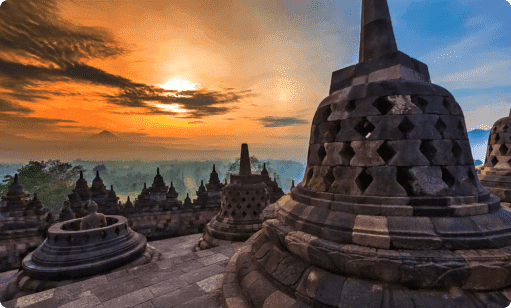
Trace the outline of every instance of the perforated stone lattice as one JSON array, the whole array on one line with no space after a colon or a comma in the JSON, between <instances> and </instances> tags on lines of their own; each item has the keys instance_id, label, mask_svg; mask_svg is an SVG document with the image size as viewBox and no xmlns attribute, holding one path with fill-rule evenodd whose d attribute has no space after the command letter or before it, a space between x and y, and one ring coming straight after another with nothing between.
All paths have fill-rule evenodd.
<instances>
[{"instance_id":1,"label":"perforated stone lattice","mask_svg":"<svg viewBox=\"0 0 511 308\"><path fill-rule=\"evenodd\" d=\"M227 189L223 188L221 200L222 207L218 218L229 218L237 220L258 220L261 212L269 203L268 193L266 188L263 190L256 189L252 190L243 190Z\"/></svg>"},{"instance_id":2,"label":"perforated stone lattice","mask_svg":"<svg viewBox=\"0 0 511 308\"><path fill-rule=\"evenodd\" d=\"M511 149L511 130L509 130L509 117L505 117L495 122L489 136L486 157L484 167L494 168L499 169L511 169L511 152L508 150Z\"/></svg>"},{"instance_id":3,"label":"perforated stone lattice","mask_svg":"<svg viewBox=\"0 0 511 308\"><path fill-rule=\"evenodd\" d=\"M311 136L308 157L308 163L303 184L306 188L314 191L356 195L423 196L433 195L440 196L472 195L482 193L483 189L477 181L474 165L462 110L455 100L450 96L400 95L376 96L347 101L335 102L318 108L312 123ZM498 156L508 152L508 147L504 144L493 152L490 162L498 162ZM506 139L511 140L509 134L496 130L494 139L500 139L505 134ZM506 159L506 165L510 166L511 152L510 157Z\"/></svg>"}]
</instances>

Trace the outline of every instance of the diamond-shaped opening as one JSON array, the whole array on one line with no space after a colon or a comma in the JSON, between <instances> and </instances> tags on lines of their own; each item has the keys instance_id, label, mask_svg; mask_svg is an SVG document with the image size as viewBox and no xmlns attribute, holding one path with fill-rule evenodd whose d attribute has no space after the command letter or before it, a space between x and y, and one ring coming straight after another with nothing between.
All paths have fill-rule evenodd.
<instances>
[{"instance_id":1,"label":"diamond-shaped opening","mask_svg":"<svg viewBox=\"0 0 511 308\"><path fill-rule=\"evenodd\" d=\"M510 158L507 162L507 163L511 168L511 160Z\"/></svg>"},{"instance_id":2,"label":"diamond-shaped opening","mask_svg":"<svg viewBox=\"0 0 511 308\"><path fill-rule=\"evenodd\" d=\"M497 134L495 136L495 143L499 141L500 140L500 136L501 135Z\"/></svg>"},{"instance_id":3,"label":"diamond-shaped opening","mask_svg":"<svg viewBox=\"0 0 511 308\"><path fill-rule=\"evenodd\" d=\"M243 218L247 216L247 214L244 210L241 214L243 217Z\"/></svg>"},{"instance_id":4,"label":"diamond-shaped opening","mask_svg":"<svg viewBox=\"0 0 511 308\"><path fill-rule=\"evenodd\" d=\"M388 143L386 140L377 150L377 152L383 160L387 163L396 153L389 145L388 147Z\"/></svg>"},{"instance_id":5,"label":"diamond-shaped opening","mask_svg":"<svg viewBox=\"0 0 511 308\"><path fill-rule=\"evenodd\" d=\"M373 102L373 106L377 108L379 112L383 115L386 115L394 106L394 104L389 101L386 97L379 97L378 99Z\"/></svg>"},{"instance_id":6,"label":"diamond-shaped opening","mask_svg":"<svg viewBox=\"0 0 511 308\"><path fill-rule=\"evenodd\" d=\"M246 191L246 195L249 195L251 193L248 191Z\"/></svg>"},{"instance_id":7,"label":"diamond-shaped opening","mask_svg":"<svg viewBox=\"0 0 511 308\"><path fill-rule=\"evenodd\" d=\"M103 239L107 237L107 233L104 231L102 231L102 237Z\"/></svg>"},{"instance_id":8,"label":"diamond-shaped opening","mask_svg":"<svg viewBox=\"0 0 511 308\"><path fill-rule=\"evenodd\" d=\"M257 190L256 189L254 193L257 195L259 194L259 191Z\"/></svg>"},{"instance_id":9,"label":"diamond-shaped opening","mask_svg":"<svg viewBox=\"0 0 511 308\"><path fill-rule=\"evenodd\" d=\"M442 171L442 179L450 188L454 185L455 181L455 179L447 169L442 167L441 169Z\"/></svg>"},{"instance_id":10,"label":"diamond-shaped opening","mask_svg":"<svg viewBox=\"0 0 511 308\"><path fill-rule=\"evenodd\" d=\"M412 97L412 103L416 105L417 107L421 109L422 113L426 113L426 109L428 105L429 104L427 100L421 97L415 96L416 97Z\"/></svg>"},{"instance_id":11,"label":"diamond-shaped opening","mask_svg":"<svg viewBox=\"0 0 511 308\"><path fill-rule=\"evenodd\" d=\"M355 153L352 147L351 147L350 143L345 143L343 148L339 153L343 160L347 160L348 162L348 164L355 155Z\"/></svg>"},{"instance_id":12,"label":"diamond-shaped opening","mask_svg":"<svg viewBox=\"0 0 511 308\"><path fill-rule=\"evenodd\" d=\"M315 143L319 141L320 131L319 125L316 125L314 129L313 135L314 139L313 142Z\"/></svg>"},{"instance_id":13,"label":"diamond-shaped opening","mask_svg":"<svg viewBox=\"0 0 511 308\"><path fill-rule=\"evenodd\" d=\"M54 243L57 243L59 238L60 237L56 236L54 238Z\"/></svg>"},{"instance_id":14,"label":"diamond-shaped opening","mask_svg":"<svg viewBox=\"0 0 511 308\"><path fill-rule=\"evenodd\" d=\"M322 162L326 155L326 151L324 146L322 145L321 145L318 150L318 156L320 161Z\"/></svg>"},{"instance_id":15,"label":"diamond-shaped opening","mask_svg":"<svg viewBox=\"0 0 511 308\"><path fill-rule=\"evenodd\" d=\"M66 237L66 241L69 243L73 242L72 241L72 237L73 236L69 235Z\"/></svg>"},{"instance_id":16,"label":"diamond-shaped opening","mask_svg":"<svg viewBox=\"0 0 511 308\"><path fill-rule=\"evenodd\" d=\"M234 218L235 216L235 211L232 211L231 213L231 217Z\"/></svg>"},{"instance_id":17,"label":"diamond-shaped opening","mask_svg":"<svg viewBox=\"0 0 511 308\"><path fill-rule=\"evenodd\" d=\"M356 109L356 101L354 100L349 101L346 105L345 108L345 109L347 112L351 112Z\"/></svg>"},{"instance_id":18,"label":"diamond-shaped opening","mask_svg":"<svg viewBox=\"0 0 511 308\"><path fill-rule=\"evenodd\" d=\"M361 191L363 193L369 186L372 183L373 179L371 175L365 170L363 170L357 177L355 180L356 183L358 187Z\"/></svg>"},{"instance_id":19,"label":"diamond-shaped opening","mask_svg":"<svg viewBox=\"0 0 511 308\"><path fill-rule=\"evenodd\" d=\"M117 227L115 228L115 232L118 236L119 235L120 231L119 227Z\"/></svg>"},{"instance_id":20,"label":"diamond-shaped opening","mask_svg":"<svg viewBox=\"0 0 511 308\"><path fill-rule=\"evenodd\" d=\"M240 196L240 194L241 196L240 191L236 191L236 196Z\"/></svg>"},{"instance_id":21,"label":"diamond-shaped opening","mask_svg":"<svg viewBox=\"0 0 511 308\"><path fill-rule=\"evenodd\" d=\"M330 105L319 108L317 110L313 120L313 124L317 124L321 123L326 122L328 118L332 112L331 107Z\"/></svg>"},{"instance_id":22,"label":"diamond-shaped opening","mask_svg":"<svg viewBox=\"0 0 511 308\"><path fill-rule=\"evenodd\" d=\"M241 204L237 204L236 207L237 209L241 209Z\"/></svg>"},{"instance_id":23,"label":"diamond-shaped opening","mask_svg":"<svg viewBox=\"0 0 511 308\"><path fill-rule=\"evenodd\" d=\"M507 124L505 124L503 128L504 132L505 133L506 133L508 128Z\"/></svg>"},{"instance_id":24,"label":"diamond-shaped opening","mask_svg":"<svg viewBox=\"0 0 511 308\"><path fill-rule=\"evenodd\" d=\"M324 179L326 186L326 191L328 191L330 187L335 180L335 176L333 174L333 168L331 167L328 172L325 176Z\"/></svg>"},{"instance_id":25,"label":"diamond-shaped opening","mask_svg":"<svg viewBox=\"0 0 511 308\"><path fill-rule=\"evenodd\" d=\"M464 135L466 131L466 129L462 121L460 119L457 126L457 127L461 135Z\"/></svg>"},{"instance_id":26,"label":"diamond-shaped opening","mask_svg":"<svg viewBox=\"0 0 511 308\"><path fill-rule=\"evenodd\" d=\"M252 196L251 201L255 201L255 197L253 197Z\"/></svg>"},{"instance_id":27,"label":"diamond-shaped opening","mask_svg":"<svg viewBox=\"0 0 511 308\"><path fill-rule=\"evenodd\" d=\"M419 148L422 154L431 162L435 157L437 153L437 151L436 147L433 146L432 141L429 140L425 140L421 142L420 148Z\"/></svg>"},{"instance_id":28,"label":"diamond-shaped opening","mask_svg":"<svg viewBox=\"0 0 511 308\"><path fill-rule=\"evenodd\" d=\"M497 157L493 157L491 161L492 167L494 167L498 162L498 161Z\"/></svg>"},{"instance_id":29,"label":"diamond-shaped opening","mask_svg":"<svg viewBox=\"0 0 511 308\"><path fill-rule=\"evenodd\" d=\"M461 158L462 153L462 149L458 143L459 142L457 142L453 140L452 143L452 153L456 160L457 161L459 161Z\"/></svg>"},{"instance_id":30,"label":"diamond-shaped opening","mask_svg":"<svg viewBox=\"0 0 511 308\"><path fill-rule=\"evenodd\" d=\"M504 144L502 144L499 149L499 151L501 155L505 155L507 152L508 151L508 147Z\"/></svg>"},{"instance_id":31,"label":"diamond-shaped opening","mask_svg":"<svg viewBox=\"0 0 511 308\"><path fill-rule=\"evenodd\" d=\"M413 186L412 188L413 177L411 177L406 167L397 167L397 171L396 180L405 190L406 191L408 196L412 196L413 194Z\"/></svg>"},{"instance_id":32,"label":"diamond-shaped opening","mask_svg":"<svg viewBox=\"0 0 511 308\"><path fill-rule=\"evenodd\" d=\"M355 130L363 136L367 138L370 134L375 128L375 126L365 118L362 118L354 128Z\"/></svg>"},{"instance_id":33,"label":"diamond-shaped opening","mask_svg":"<svg viewBox=\"0 0 511 308\"><path fill-rule=\"evenodd\" d=\"M309 168L309 171L307 172L306 183L308 184L311 179L313 175L313 168Z\"/></svg>"},{"instance_id":34,"label":"diamond-shaped opening","mask_svg":"<svg viewBox=\"0 0 511 308\"><path fill-rule=\"evenodd\" d=\"M406 137L415 127L415 126L405 115L405 117L398 126L398 128Z\"/></svg>"},{"instance_id":35,"label":"diamond-shaped opening","mask_svg":"<svg viewBox=\"0 0 511 308\"><path fill-rule=\"evenodd\" d=\"M441 118L439 118L436 123L435 126L435 127L440 134L441 134L442 138L444 138L444 133L447 126Z\"/></svg>"},{"instance_id":36,"label":"diamond-shaped opening","mask_svg":"<svg viewBox=\"0 0 511 308\"><path fill-rule=\"evenodd\" d=\"M247 206L248 210L251 206L251 204L247 204L246 208Z\"/></svg>"},{"instance_id":37,"label":"diamond-shaped opening","mask_svg":"<svg viewBox=\"0 0 511 308\"><path fill-rule=\"evenodd\" d=\"M224 217L227 216L227 211L225 210L224 209L223 214Z\"/></svg>"},{"instance_id":38,"label":"diamond-shaped opening","mask_svg":"<svg viewBox=\"0 0 511 308\"><path fill-rule=\"evenodd\" d=\"M259 202L256 204L259 209L261 206L261 204Z\"/></svg>"},{"instance_id":39,"label":"diamond-shaped opening","mask_svg":"<svg viewBox=\"0 0 511 308\"><path fill-rule=\"evenodd\" d=\"M246 198L241 198L242 203L243 202L246 202Z\"/></svg>"},{"instance_id":40,"label":"diamond-shaped opening","mask_svg":"<svg viewBox=\"0 0 511 308\"><path fill-rule=\"evenodd\" d=\"M451 104L449 100L445 98L444 99L442 103L445 108L450 112L451 108Z\"/></svg>"},{"instance_id":41,"label":"diamond-shaped opening","mask_svg":"<svg viewBox=\"0 0 511 308\"><path fill-rule=\"evenodd\" d=\"M468 173L468 177L470 181L474 187L477 187L477 184L478 180L476 174L475 175L472 169L469 169Z\"/></svg>"},{"instance_id":42,"label":"diamond-shaped opening","mask_svg":"<svg viewBox=\"0 0 511 308\"><path fill-rule=\"evenodd\" d=\"M257 211L254 210L253 213L252 213L254 217L257 217L258 215Z\"/></svg>"}]
</instances>

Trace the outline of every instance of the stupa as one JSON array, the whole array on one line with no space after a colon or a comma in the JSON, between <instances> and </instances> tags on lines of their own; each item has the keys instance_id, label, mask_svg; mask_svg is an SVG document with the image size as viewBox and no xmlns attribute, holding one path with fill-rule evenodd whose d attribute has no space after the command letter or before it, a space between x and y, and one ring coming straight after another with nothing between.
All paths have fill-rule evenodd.
<instances>
[{"instance_id":1,"label":"stupa","mask_svg":"<svg viewBox=\"0 0 511 308\"><path fill-rule=\"evenodd\" d=\"M501 203L502 203L508 207L511 205L511 150L511 140L509 137L511 133L511 110L509 116L500 119L495 122L490 132L487 148L485 162L481 169L477 170L481 184L493 194L500 198Z\"/></svg>"},{"instance_id":2,"label":"stupa","mask_svg":"<svg viewBox=\"0 0 511 308\"><path fill-rule=\"evenodd\" d=\"M320 103L313 119L306 170L303 180L290 193L273 205L277 218L264 221L262 230L249 239L227 266L223 289L224 306L244 307L508 307L511 297L511 212L502 209L498 198L483 187L477 178L461 108L447 90L431 83L426 65L397 50L386 0L363 0L359 63L333 73L329 96Z\"/></svg>"},{"instance_id":3,"label":"stupa","mask_svg":"<svg viewBox=\"0 0 511 308\"><path fill-rule=\"evenodd\" d=\"M90 190L91 190L91 196L94 202L95 201L100 207L101 208L103 204L104 205L108 196L108 191L102 180L99 175L99 170L96 171L96 176L93 180Z\"/></svg>"},{"instance_id":4,"label":"stupa","mask_svg":"<svg viewBox=\"0 0 511 308\"><path fill-rule=\"evenodd\" d=\"M37 194L34 194L34 198L30 200L30 194L24 190L24 186L19 181L18 174L15 174L13 181L8 187L8 191L6 195L1 197L0 208L0 272L19 268L21 261L25 255L39 246L44 240L47 230L52 222L50 219L51 215L48 209L43 207L41 201L37 198Z\"/></svg>"},{"instance_id":5,"label":"stupa","mask_svg":"<svg viewBox=\"0 0 511 308\"><path fill-rule=\"evenodd\" d=\"M218 174L215 169L215 165L213 165L213 169L210 175L210 179L209 180L207 184L206 182L207 194L207 200L206 207L210 208L213 207L220 207L221 203L222 189L225 185L221 182L220 182Z\"/></svg>"},{"instance_id":6,"label":"stupa","mask_svg":"<svg viewBox=\"0 0 511 308\"><path fill-rule=\"evenodd\" d=\"M113 185L111 185L111 189L107 191L107 196L106 196L104 204L99 206L99 211L106 214L111 215L116 215L120 213L122 209L118 202L120 198L116 196L116 194L114 190Z\"/></svg>"},{"instance_id":7,"label":"stupa","mask_svg":"<svg viewBox=\"0 0 511 308\"><path fill-rule=\"evenodd\" d=\"M283 190L279 187L277 182L275 178L272 181L271 179L268 172L266 168L266 164L264 162L263 165L263 170L261 171L261 175L263 178L263 182L267 185L268 189L268 193L270 197L270 203L274 203L275 202L283 196L284 194Z\"/></svg>"},{"instance_id":8,"label":"stupa","mask_svg":"<svg viewBox=\"0 0 511 308\"><path fill-rule=\"evenodd\" d=\"M171 210L174 211L178 210L182 208L182 203L177 199L178 195L178 194L174 186L173 187L173 183L171 180L171 184L168 190L167 195L167 210Z\"/></svg>"},{"instance_id":9,"label":"stupa","mask_svg":"<svg viewBox=\"0 0 511 308\"><path fill-rule=\"evenodd\" d=\"M93 200L88 203L88 213L85 217L66 221L55 224L48 229L48 237L36 250L30 253L23 259L21 271L17 274L17 278L9 285L6 298L10 299L57 287L62 280L79 279L83 280L97 274L105 274L116 270L134 267L151 262L155 262L162 259L161 254L152 247L148 245L145 237L131 229L126 218L122 216L97 214L98 206Z\"/></svg>"},{"instance_id":10,"label":"stupa","mask_svg":"<svg viewBox=\"0 0 511 308\"><path fill-rule=\"evenodd\" d=\"M204 185L203 180L201 180L201 184L196 192L197 198L195 201L195 206L199 206L199 208L205 208L208 200L208 191L207 193L206 188Z\"/></svg>"},{"instance_id":11,"label":"stupa","mask_svg":"<svg viewBox=\"0 0 511 308\"><path fill-rule=\"evenodd\" d=\"M239 175L231 175L229 184L223 187L220 212L206 225L206 229L204 235L199 240L195 249L196 251L218 246L232 242L239 242L247 240L253 234L261 229L261 213L269 203L268 189L260 174L252 174L250 164L248 148L248 144L242 144L241 148L240 167Z\"/></svg>"}]
</instances>

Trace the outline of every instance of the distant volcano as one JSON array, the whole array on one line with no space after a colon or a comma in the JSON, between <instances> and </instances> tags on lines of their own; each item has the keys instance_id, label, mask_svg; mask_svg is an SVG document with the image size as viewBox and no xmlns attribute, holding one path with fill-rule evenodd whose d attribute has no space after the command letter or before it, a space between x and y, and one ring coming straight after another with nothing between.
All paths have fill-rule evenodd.
<instances>
[{"instance_id":1,"label":"distant volcano","mask_svg":"<svg viewBox=\"0 0 511 308\"><path fill-rule=\"evenodd\" d=\"M104 140L113 141L120 140L120 138L114 134L106 130L103 130L103 131L90 137L91 140Z\"/></svg>"}]
</instances>

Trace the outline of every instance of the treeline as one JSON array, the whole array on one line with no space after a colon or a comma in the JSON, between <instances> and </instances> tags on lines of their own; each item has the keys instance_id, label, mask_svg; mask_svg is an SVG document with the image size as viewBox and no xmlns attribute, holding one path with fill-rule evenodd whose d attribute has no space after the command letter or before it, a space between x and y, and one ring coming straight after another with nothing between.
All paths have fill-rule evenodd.
<instances>
[{"instance_id":1,"label":"treeline","mask_svg":"<svg viewBox=\"0 0 511 308\"><path fill-rule=\"evenodd\" d=\"M124 201L128 195L132 201L140 193L145 183L147 187L151 186L156 173L156 169L160 167L160 172L167 186L171 181L179 194L179 198L182 202L188 193L194 198L202 180L207 184L214 164L220 180L229 182L230 174L237 174L239 170L239 159L232 161L225 160L209 161L143 161L139 160L127 161L89 161L77 160L67 163L58 161L36 162L32 161L25 165L20 166L0 165L0 177L3 177L3 181L0 185L0 196L5 195L15 172L19 173L19 182L25 186L25 190L31 194L36 192L43 203L55 215L59 213L64 201L71 192L79 176L79 171L82 170L89 187L98 172L108 190L112 184L117 195ZM297 183L302 179L305 169L305 165L299 162L278 160L271 160L261 161L255 157L251 157L252 173L260 173L264 162L271 178L275 178L280 187L287 193L290 189L292 179Z\"/></svg>"}]
</instances>

